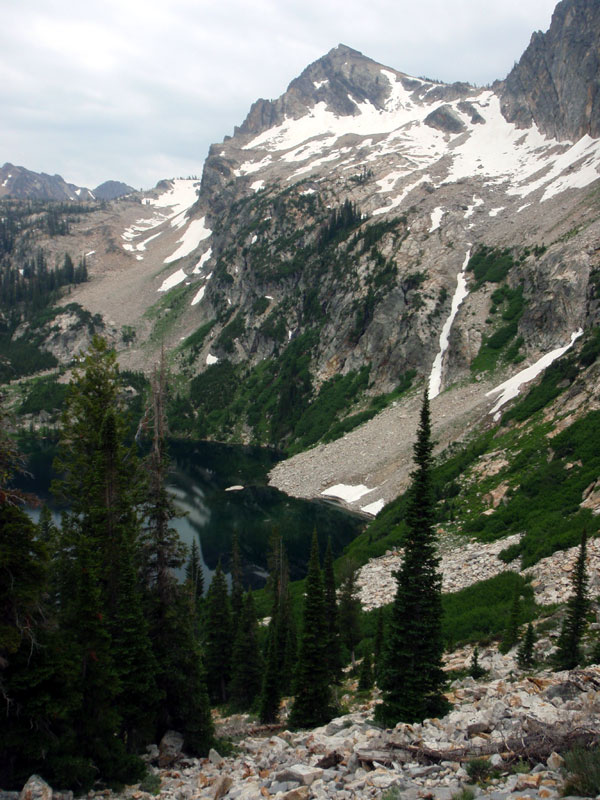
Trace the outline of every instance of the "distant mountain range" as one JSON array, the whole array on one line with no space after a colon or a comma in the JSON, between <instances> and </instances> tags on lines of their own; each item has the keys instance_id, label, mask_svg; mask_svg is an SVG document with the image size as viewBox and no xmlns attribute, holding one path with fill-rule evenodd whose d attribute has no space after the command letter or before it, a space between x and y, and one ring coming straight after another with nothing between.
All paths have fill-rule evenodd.
<instances>
[{"instance_id":1,"label":"distant mountain range","mask_svg":"<svg viewBox=\"0 0 600 800\"><path fill-rule=\"evenodd\" d=\"M83 202L97 200L111 200L135 191L132 187L117 181L106 181L93 190L68 183L59 175L51 175L44 173L37 173L20 166L16 166L10 163L5 163L0 169L0 198L9 197L17 199L33 199L47 201Z\"/></svg>"}]
</instances>

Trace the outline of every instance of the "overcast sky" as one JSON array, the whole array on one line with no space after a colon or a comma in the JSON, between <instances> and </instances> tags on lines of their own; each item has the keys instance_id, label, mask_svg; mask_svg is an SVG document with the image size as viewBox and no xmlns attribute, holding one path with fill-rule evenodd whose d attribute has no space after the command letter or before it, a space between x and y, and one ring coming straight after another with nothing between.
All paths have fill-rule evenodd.
<instances>
[{"instance_id":1,"label":"overcast sky","mask_svg":"<svg viewBox=\"0 0 600 800\"><path fill-rule=\"evenodd\" d=\"M386 65L410 74L447 81L463 80L482 85L504 77L526 47L534 30L547 30L556 0L252 0L8 0L0 0L0 164L7 161L39 172L58 173L71 182L92 188L108 179L122 180L138 188L148 188L164 177L199 175L210 144L233 132L258 97L276 98L307 65L341 42Z\"/></svg>"}]
</instances>

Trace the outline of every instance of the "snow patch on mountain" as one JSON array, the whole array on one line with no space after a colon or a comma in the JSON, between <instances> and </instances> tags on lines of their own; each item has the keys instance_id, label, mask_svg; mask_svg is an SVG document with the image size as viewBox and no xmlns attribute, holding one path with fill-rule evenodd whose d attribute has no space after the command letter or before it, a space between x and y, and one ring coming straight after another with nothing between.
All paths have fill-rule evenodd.
<instances>
[{"instance_id":1,"label":"snow patch on mountain","mask_svg":"<svg viewBox=\"0 0 600 800\"><path fill-rule=\"evenodd\" d=\"M188 255L195 250L202 241L211 236L212 232L205 224L205 216L198 220L193 220L188 224L187 228L182 236L178 241L180 247L172 254L164 259L164 263L170 263Z\"/></svg>"},{"instance_id":2,"label":"snow patch on mountain","mask_svg":"<svg viewBox=\"0 0 600 800\"><path fill-rule=\"evenodd\" d=\"M581 328L572 334L569 343L546 354L539 359L534 364L518 373L509 379L493 389L487 392L486 396L500 395L495 404L489 413L494 415L494 421L498 420L500 416L499 409L510 400L518 395L522 385L531 381L535 378L554 361L565 353L584 332Z\"/></svg>"},{"instance_id":3,"label":"snow patch on mountain","mask_svg":"<svg viewBox=\"0 0 600 800\"><path fill-rule=\"evenodd\" d=\"M467 284L465 271L469 261L471 251L469 247L467 251L461 270L457 275L457 286L452 301L450 314L445 322L440 335L440 349L434 360L429 380L428 396L430 400L436 397L439 393L441 389L443 360L449 344L449 337L452 326L461 304L468 294Z\"/></svg>"},{"instance_id":4,"label":"snow patch on mountain","mask_svg":"<svg viewBox=\"0 0 600 800\"><path fill-rule=\"evenodd\" d=\"M183 269L179 269L174 273L164 280L157 292L165 292L173 288L178 285L186 279L187 275Z\"/></svg>"}]
</instances>

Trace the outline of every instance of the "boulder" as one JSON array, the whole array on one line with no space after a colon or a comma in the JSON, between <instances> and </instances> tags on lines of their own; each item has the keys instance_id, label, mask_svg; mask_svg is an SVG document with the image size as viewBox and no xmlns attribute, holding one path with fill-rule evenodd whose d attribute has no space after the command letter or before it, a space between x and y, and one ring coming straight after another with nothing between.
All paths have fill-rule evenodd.
<instances>
[{"instance_id":1,"label":"boulder","mask_svg":"<svg viewBox=\"0 0 600 800\"><path fill-rule=\"evenodd\" d=\"M53 790L40 776L33 774L27 781L19 795L19 800L52 800Z\"/></svg>"},{"instance_id":2,"label":"boulder","mask_svg":"<svg viewBox=\"0 0 600 800\"><path fill-rule=\"evenodd\" d=\"M184 738L178 731L167 731L164 735L159 745L159 755L158 762L160 769L171 765L180 757L183 748Z\"/></svg>"}]
</instances>

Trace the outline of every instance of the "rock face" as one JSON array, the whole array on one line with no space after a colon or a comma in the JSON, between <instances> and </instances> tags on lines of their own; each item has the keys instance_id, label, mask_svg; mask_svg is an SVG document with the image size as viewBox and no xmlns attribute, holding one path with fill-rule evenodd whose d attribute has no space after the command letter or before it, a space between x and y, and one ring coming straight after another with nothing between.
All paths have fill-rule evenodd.
<instances>
[{"instance_id":1,"label":"rock face","mask_svg":"<svg viewBox=\"0 0 600 800\"><path fill-rule=\"evenodd\" d=\"M569 139L576 141L586 134L597 139L600 134L600 10L596 0L561 0L554 12L550 28L547 33L536 32L521 59L506 78L501 89L503 113L508 120L515 122L521 127L528 127L533 121L545 133L560 140Z\"/></svg>"}]
</instances>

